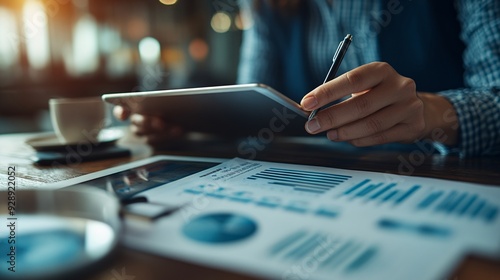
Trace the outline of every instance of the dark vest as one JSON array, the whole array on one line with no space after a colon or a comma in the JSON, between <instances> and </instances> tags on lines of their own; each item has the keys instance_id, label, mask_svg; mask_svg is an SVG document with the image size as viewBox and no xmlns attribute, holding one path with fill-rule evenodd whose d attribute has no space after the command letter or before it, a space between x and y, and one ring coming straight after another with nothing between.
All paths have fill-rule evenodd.
<instances>
[{"instance_id":1,"label":"dark vest","mask_svg":"<svg viewBox=\"0 0 500 280\"><path fill-rule=\"evenodd\" d=\"M459 37L461 28L453 0L401 0L402 10L399 14L393 15L389 23L380 29L379 38L380 59L389 63L402 75L415 79L417 86L417 90L433 92L449 89L459 88L464 86L463 76L464 70L462 55L465 47ZM383 7L388 7L388 3L395 0L383 0Z\"/></svg>"},{"instance_id":2,"label":"dark vest","mask_svg":"<svg viewBox=\"0 0 500 280\"><path fill-rule=\"evenodd\" d=\"M403 9L397 14L391 14L390 20L379 26L378 39L379 44L380 60L387 62L400 74L416 81L417 90L433 92L464 87L463 75L464 71L462 55L465 47L460 38L461 29L454 4L454 0L398 0ZM280 81L269 81L270 85L299 102L304 94L316 87L323 81L324 77L310 77L311 73L303 72L307 65L304 37L306 31L307 17L278 17L269 9L264 9L266 16L276 19L275 25L270 26L277 45L281 51L281 60L279 72L281 73ZM380 0L382 9L388 12L391 3L397 0ZM304 4L303 8L307 10L308 6Z\"/></svg>"}]
</instances>

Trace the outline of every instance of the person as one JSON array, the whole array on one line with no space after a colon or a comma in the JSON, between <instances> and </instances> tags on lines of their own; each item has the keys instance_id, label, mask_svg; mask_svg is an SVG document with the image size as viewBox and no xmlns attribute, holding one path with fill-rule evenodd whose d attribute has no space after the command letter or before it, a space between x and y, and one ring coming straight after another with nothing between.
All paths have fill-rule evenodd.
<instances>
[{"instance_id":1,"label":"person","mask_svg":"<svg viewBox=\"0 0 500 280\"><path fill-rule=\"evenodd\" d=\"M465 0L449 0L439 1L425 0L415 1L381 0L377 1L345 0L257 0L242 2L242 11L251 14L253 25L244 32L237 83L264 83L298 101L304 109L309 111L329 105L304 125L309 134L325 133L329 140L336 142L348 142L357 147L373 146L389 143L411 143L417 141L431 141L437 150L443 153L457 152L462 156L492 155L500 152L500 0L469 1ZM182 130L153 117L135 115L131 117L133 129L138 135L146 135L151 143L169 137L178 137ZM348 32L355 37L341 65L338 77L327 83L321 84L330 66L333 53L338 43ZM114 112L118 117L126 118L128 113L118 106Z\"/></svg>"}]
</instances>

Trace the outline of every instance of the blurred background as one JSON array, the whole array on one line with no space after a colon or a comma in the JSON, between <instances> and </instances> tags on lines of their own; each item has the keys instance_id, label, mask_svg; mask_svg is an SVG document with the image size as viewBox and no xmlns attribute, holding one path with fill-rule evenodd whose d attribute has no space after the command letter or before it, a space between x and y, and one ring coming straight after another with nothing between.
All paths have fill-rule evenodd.
<instances>
[{"instance_id":1,"label":"blurred background","mask_svg":"<svg viewBox=\"0 0 500 280\"><path fill-rule=\"evenodd\" d=\"M235 83L241 37L241 32L252 24L248 17L240 12L236 0L0 0L0 134L52 130L48 108L48 99L58 97L83 97L98 96L105 93L139 91L230 84Z\"/></svg>"}]
</instances>

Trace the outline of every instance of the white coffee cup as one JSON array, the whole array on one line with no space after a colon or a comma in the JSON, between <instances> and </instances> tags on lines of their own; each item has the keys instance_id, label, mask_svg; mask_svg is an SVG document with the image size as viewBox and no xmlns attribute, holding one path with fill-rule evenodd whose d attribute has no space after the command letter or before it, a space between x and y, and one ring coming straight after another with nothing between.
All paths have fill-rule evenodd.
<instances>
[{"instance_id":1,"label":"white coffee cup","mask_svg":"<svg viewBox=\"0 0 500 280\"><path fill-rule=\"evenodd\" d=\"M104 128L106 121L106 108L105 104L100 97L90 97L88 98L64 98L50 99L49 102L50 114L53 127L60 142L63 143L96 142L98 141L97 137L100 131Z\"/></svg>"}]
</instances>

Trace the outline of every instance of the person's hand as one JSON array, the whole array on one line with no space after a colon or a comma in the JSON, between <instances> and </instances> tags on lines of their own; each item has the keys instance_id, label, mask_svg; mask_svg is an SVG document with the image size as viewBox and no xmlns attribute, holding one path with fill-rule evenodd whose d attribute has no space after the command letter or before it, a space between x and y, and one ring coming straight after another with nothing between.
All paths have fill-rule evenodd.
<instances>
[{"instance_id":1,"label":"person's hand","mask_svg":"<svg viewBox=\"0 0 500 280\"><path fill-rule=\"evenodd\" d=\"M142 136L146 138L147 143L153 146L159 146L181 138L184 134L183 130L178 126L167 124L162 118L155 116L148 116L137 114L132 114L127 108L120 106L115 106L113 109L113 113L116 118L120 120L125 120L130 118L131 124L131 131L138 136Z\"/></svg>"},{"instance_id":2,"label":"person's hand","mask_svg":"<svg viewBox=\"0 0 500 280\"><path fill-rule=\"evenodd\" d=\"M301 102L301 106L306 110L311 111L326 105L341 98L352 95L349 99L319 111L316 117L306 123L305 128L309 133L314 134L326 131L329 139L333 141L347 141L354 145L359 147L376 145L394 142L410 143L429 134L433 128L444 126L436 120L439 114L442 115L445 109L453 109L452 105L442 97L431 94L418 94L414 80L399 75L388 63L374 62L359 67L342 75L335 79L318 87L306 95ZM453 144L456 140L456 128L446 140L447 144Z\"/></svg>"}]
</instances>

